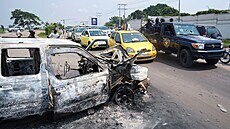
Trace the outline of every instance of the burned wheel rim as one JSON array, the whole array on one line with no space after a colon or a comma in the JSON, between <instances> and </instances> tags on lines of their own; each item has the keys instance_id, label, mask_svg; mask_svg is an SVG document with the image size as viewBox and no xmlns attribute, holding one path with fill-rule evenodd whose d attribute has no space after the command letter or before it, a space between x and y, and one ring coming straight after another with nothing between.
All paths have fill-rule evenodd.
<instances>
[{"instance_id":1,"label":"burned wheel rim","mask_svg":"<svg viewBox=\"0 0 230 129\"><path fill-rule=\"evenodd\" d=\"M118 88L118 89L115 94L115 97L114 98L117 104L120 105L125 105L123 106L131 105L133 103L134 99L134 93L132 89L128 87L123 86L123 87Z\"/></svg>"}]
</instances>

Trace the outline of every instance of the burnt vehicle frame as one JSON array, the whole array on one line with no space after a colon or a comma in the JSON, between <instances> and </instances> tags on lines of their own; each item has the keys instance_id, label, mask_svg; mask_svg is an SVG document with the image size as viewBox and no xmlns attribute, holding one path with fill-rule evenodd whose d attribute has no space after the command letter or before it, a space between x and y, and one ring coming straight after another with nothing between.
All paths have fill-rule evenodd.
<instances>
[{"instance_id":1,"label":"burnt vehicle frame","mask_svg":"<svg viewBox=\"0 0 230 129\"><path fill-rule=\"evenodd\" d=\"M107 102L111 96L115 96L117 104L128 104L132 103L133 97L129 98L130 94L128 96L126 90L133 95L134 90L139 90L146 91L148 84L148 78L138 78L140 66L134 66L132 61L134 58L115 64L110 62L110 59L106 59L102 56L98 56L96 57L81 47L70 41L58 39L19 39L0 39L1 51L0 99L1 99L0 108L0 116L1 120L16 118L23 118L23 117L37 114L41 115L49 111L55 114L64 113L75 113ZM61 68L61 75L58 71L56 75L52 60L59 59L59 56L66 53L76 54L79 55L79 60L73 63L78 63L78 69L72 68L71 64L65 60L60 60L63 61ZM8 55L4 54L6 49L25 49L29 51L29 57L13 57L16 59L8 59ZM147 77L147 68L144 68L146 76ZM5 65L3 68L2 63L5 59ZM129 67L130 72L124 70ZM123 101L117 101L119 97ZM24 70L17 70L21 68ZM10 70L6 71L5 68Z\"/></svg>"}]
</instances>

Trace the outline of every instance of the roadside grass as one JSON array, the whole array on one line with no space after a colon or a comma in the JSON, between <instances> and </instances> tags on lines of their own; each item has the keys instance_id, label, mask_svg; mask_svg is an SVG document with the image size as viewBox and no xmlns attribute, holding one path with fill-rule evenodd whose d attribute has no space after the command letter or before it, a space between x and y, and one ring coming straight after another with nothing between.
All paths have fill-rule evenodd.
<instances>
[{"instance_id":1,"label":"roadside grass","mask_svg":"<svg viewBox=\"0 0 230 129\"><path fill-rule=\"evenodd\" d=\"M42 32L38 34L38 37L41 38L47 38L47 34L46 36L45 32Z\"/></svg>"},{"instance_id":2,"label":"roadside grass","mask_svg":"<svg viewBox=\"0 0 230 129\"><path fill-rule=\"evenodd\" d=\"M2 30L4 29L0 29L0 34L6 33Z\"/></svg>"},{"instance_id":3,"label":"roadside grass","mask_svg":"<svg viewBox=\"0 0 230 129\"><path fill-rule=\"evenodd\" d=\"M47 38L48 34L47 36L45 32L42 32L38 34L38 37L41 38ZM63 34L60 32L59 32L58 31L59 35Z\"/></svg>"},{"instance_id":4,"label":"roadside grass","mask_svg":"<svg viewBox=\"0 0 230 129\"><path fill-rule=\"evenodd\" d=\"M228 47L230 44L230 39L225 39L227 40L223 40L224 46L224 47Z\"/></svg>"}]
</instances>

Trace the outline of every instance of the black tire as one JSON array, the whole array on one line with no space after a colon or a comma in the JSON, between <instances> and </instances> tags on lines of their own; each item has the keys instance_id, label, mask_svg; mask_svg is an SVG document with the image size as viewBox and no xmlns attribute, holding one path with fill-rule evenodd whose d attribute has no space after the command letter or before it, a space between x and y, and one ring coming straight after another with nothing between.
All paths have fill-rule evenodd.
<instances>
[{"instance_id":1,"label":"black tire","mask_svg":"<svg viewBox=\"0 0 230 129\"><path fill-rule=\"evenodd\" d=\"M230 54L228 52L224 52L224 56L221 58L220 59L221 62L225 64L228 64L230 61Z\"/></svg>"},{"instance_id":2,"label":"black tire","mask_svg":"<svg viewBox=\"0 0 230 129\"><path fill-rule=\"evenodd\" d=\"M182 49L180 52L179 57L180 63L183 67L188 68L192 66L193 62L193 61L190 51L187 49Z\"/></svg>"},{"instance_id":3,"label":"black tire","mask_svg":"<svg viewBox=\"0 0 230 129\"><path fill-rule=\"evenodd\" d=\"M207 59L205 60L208 65L214 65L218 63L219 59Z\"/></svg>"}]
</instances>

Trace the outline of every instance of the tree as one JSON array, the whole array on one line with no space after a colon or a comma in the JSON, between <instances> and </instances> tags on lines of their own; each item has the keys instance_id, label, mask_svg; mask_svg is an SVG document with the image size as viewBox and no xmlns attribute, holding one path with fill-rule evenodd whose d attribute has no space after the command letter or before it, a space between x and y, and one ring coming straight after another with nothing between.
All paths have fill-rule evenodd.
<instances>
[{"instance_id":1,"label":"tree","mask_svg":"<svg viewBox=\"0 0 230 129\"><path fill-rule=\"evenodd\" d=\"M153 6L155 5L152 5L142 11L141 10L137 10L129 15L128 18L129 19L138 19L145 18L146 20L147 16L177 16L179 13L179 11L178 10L171 7L165 4L156 4L158 5ZM185 13L181 13L184 16L190 15L191 14Z\"/></svg>"},{"instance_id":2,"label":"tree","mask_svg":"<svg viewBox=\"0 0 230 129\"><path fill-rule=\"evenodd\" d=\"M146 17L146 15L143 11L139 10L134 11L136 12L131 13L128 17L128 19L141 19L145 17Z\"/></svg>"},{"instance_id":3,"label":"tree","mask_svg":"<svg viewBox=\"0 0 230 129\"><path fill-rule=\"evenodd\" d=\"M227 10L220 10L212 9L208 9L210 10L203 11L199 11L195 14L197 15L204 14L214 14L212 13L217 14L229 13L229 11Z\"/></svg>"},{"instance_id":4,"label":"tree","mask_svg":"<svg viewBox=\"0 0 230 129\"><path fill-rule=\"evenodd\" d=\"M10 19L14 20L14 23L12 24L17 25L23 26L27 25L36 24L34 25L40 24L39 22L41 21L39 17L32 13L21 11L20 9L16 9L10 13L12 14L12 15Z\"/></svg>"},{"instance_id":5,"label":"tree","mask_svg":"<svg viewBox=\"0 0 230 129\"><path fill-rule=\"evenodd\" d=\"M114 16L109 19L110 21L105 23L105 25L108 25L119 26L119 17L118 16ZM122 25L124 21L121 19L121 23Z\"/></svg>"},{"instance_id":6,"label":"tree","mask_svg":"<svg viewBox=\"0 0 230 129\"><path fill-rule=\"evenodd\" d=\"M176 16L180 13L179 12L178 10L171 7L165 4L157 4L156 6L152 5L149 7L143 10L143 13L147 14L149 16Z\"/></svg>"}]
</instances>

